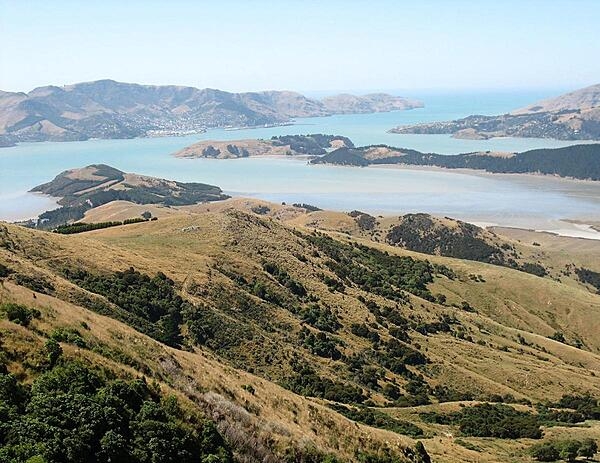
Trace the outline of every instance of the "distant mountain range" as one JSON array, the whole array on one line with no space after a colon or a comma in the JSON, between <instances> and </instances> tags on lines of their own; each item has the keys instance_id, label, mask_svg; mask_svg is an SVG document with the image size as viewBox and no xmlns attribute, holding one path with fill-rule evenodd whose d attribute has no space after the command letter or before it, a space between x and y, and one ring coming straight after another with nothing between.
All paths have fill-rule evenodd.
<instances>
[{"instance_id":1,"label":"distant mountain range","mask_svg":"<svg viewBox=\"0 0 600 463\"><path fill-rule=\"evenodd\" d=\"M451 134L457 138L482 139L507 136L516 137L549 138L565 140L600 140L600 84L598 84L553 98L544 100L506 114L494 116L474 115L461 119L451 121L427 123L396 127L390 131L394 133L431 134Z\"/></svg>"},{"instance_id":2,"label":"distant mountain range","mask_svg":"<svg viewBox=\"0 0 600 463\"><path fill-rule=\"evenodd\" d=\"M83 140L91 138L124 138L195 133L216 127L243 127L284 124L298 117L324 116L342 113L364 113L411 109L424 106L420 101L384 94L373 94L361 96L339 95L319 100L308 98L298 93L287 91L271 91L240 93L231 93L218 90L176 86L154 86L115 82L110 79L59 87L51 86L37 88L28 93L0 92L0 146L9 146L20 141L60 141Z\"/></svg>"}]
</instances>

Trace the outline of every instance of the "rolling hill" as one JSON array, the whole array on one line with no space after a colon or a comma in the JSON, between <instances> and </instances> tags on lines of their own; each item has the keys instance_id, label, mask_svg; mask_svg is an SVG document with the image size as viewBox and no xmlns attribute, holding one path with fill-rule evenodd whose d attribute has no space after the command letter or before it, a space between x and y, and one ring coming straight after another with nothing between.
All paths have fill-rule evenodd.
<instances>
[{"instance_id":1,"label":"rolling hill","mask_svg":"<svg viewBox=\"0 0 600 463\"><path fill-rule=\"evenodd\" d=\"M34 380L34 392L76 361L110 381L117 377L129 381L143 378L156 389L144 400L165 403L160 395L175 395L184 413L167 412L160 420L195 431L214 424L215 434L199 452L221 452L222 461L230 451L236 461L327 461L412 462L527 461L529 448L537 442L600 437L594 406L600 393L599 294L567 278L557 282L559 256L552 248L525 243L476 230L475 236L526 262L535 251L550 273L545 278L505 266L452 257L438 245L418 252L408 249L410 232L423 236L425 217L409 220L371 218L358 211L346 214L236 199L199 205L156 208L159 220L65 236L6 224L0 228L0 297L5 319L1 320L2 366L26 388ZM433 222L434 242L442 228L459 229L461 224L442 219ZM495 415L516 432L509 435L498 430ZM110 214L111 202L87 212ZM16 406L15 424L28 417ZM387 244L393 236L403 236L402 240ZM30 451L47 452L46 445ZM505 241L515 249L501 249ZM580 408L581 400L593 408ZM473 432L473 419L481 424Z\"/></svg>"}]
</instances>

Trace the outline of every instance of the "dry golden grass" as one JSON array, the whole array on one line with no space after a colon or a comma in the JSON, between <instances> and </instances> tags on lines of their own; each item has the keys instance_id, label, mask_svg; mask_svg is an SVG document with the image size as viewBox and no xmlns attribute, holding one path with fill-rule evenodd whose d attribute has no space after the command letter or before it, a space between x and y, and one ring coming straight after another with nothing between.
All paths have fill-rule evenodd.
<instances>
[{"instance_id":1,"label":"dry golden grass","mask_svg":"<svg viewBox=\"0 0 600 463\"><path fill-rule=\"evenodd\" d=\"M558 398L565 393L590 391L600 395L600 297L575 282L560 282L493 265L415 253L376 242L371 234L362 232L348 214L321 211L311 213L289 206L270 204L256 200L237 199L176 209L156 208L157 221L99 230L78 235L64 236L7 226L17 251L10 252L0 247L0 261L22 272L44 273L64 295L71 285L53 273L58 262L77 262L85 267L116 271L132 267L151 275L160 270L174 280L187 297L198 303L209 303L202 295L188 293L188 288L213 280L225 285L232 284L214 273L215 264L232 265L243 275L260 273L262 260L278 262L328 305L336 310L344 326L338 334L346 341L345 352L354 352L366 347L365 340L350 334L349 325L375 319L356 298L361 291L350 287L345 294L330 292L317 275L312 261L303 264L292 256L306 251L290 227L309 232L316 227L343 241L357 241L397 255L410 256L449 266L459 277L455 279L437 278L431 286L432 293L443 293L448 299L446 307L411 296L412 311L429 320L445 313L456 317L472 341L441 334L425 336L411 333L414 342L420 344L431 362L419 370L433 384L450 384L457 390L489 394L509 394L534 401ZM150 371L164 386L202 403L202 408L216 414L215 407L246 407L251 421L263 436L273 434L283 447L291 442L315 442L318 446L348 455L368 442L411 444L412 439L352 423L322 405L322 401L302 398L262 378L234 368L209 351L201 349L189 352L168 348L118 322L52 297L38 294L34 300L30 291L6 282L1 297L39 307L45 316L33 326L46 334L58 326L78 326L85 321L91 330L80 330L84 336L130 358ZM501 462L524 461L529 440L507 441L494 439L458 438L446 427L421 423L417 412L452 408L456 404L437 404L423 407L387 410L393 415L415 422L433 436L423 441L435 462ZM544 263L557 268L567 255L582 265L595 251L586 243L535 236L540 247L529 244L533 236L518 235L509 237L522 253L538 253ZM138 206L125 203L114 203L92 211L99 221L129 218ZM0 328L17 345L35 341L40 336L3 321ZM593 422L590 428L552 428L546 431L549 436L600 436L600 428ZM581 339L586 349L578 349L546 338L560 329L569 340ZM113 361L96 353L67 347L69 355L84 357L99 364ZM312 358L322 376L337 377L334 361ZM301 326L294 317L279 312L273 316L296 330ZM448 305L468 301L478 312L469 313ZM267 204L270 210L263 217L252 213L252 207ZM379 229L386 230L395 218L379 218ZM278 365L270 365L256 371L267 376L274 373ZM254 395L241 388L249 383L256 391ZM280 351L289 354L296 352L283 344ZM484 282L473 281L469 275L482 275ZM133 375L132 369L114 365ZM412 312L407 308L401 309L407 317ZM265 345L277 341L265 338ZM383 303L378 295L370 298ZM384 400L375 394L374 401Z\"/></svg>"}]
</instances>

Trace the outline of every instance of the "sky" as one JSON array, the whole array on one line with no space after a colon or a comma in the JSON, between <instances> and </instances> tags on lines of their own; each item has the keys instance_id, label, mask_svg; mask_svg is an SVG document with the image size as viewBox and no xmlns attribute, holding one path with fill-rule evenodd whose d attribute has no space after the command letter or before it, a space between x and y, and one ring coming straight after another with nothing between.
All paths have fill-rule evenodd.
<instances>
[{"instance_id":1,"label":"sky","mask_svg":"<svg viewBox=\"0 0 600 463\"><path fill-rule=\"evenodd\" d=\"M107 78L125 82L186 85L236 91L286 89L306 92L401 90L548 89L574 89L600 82L600 1L596 0L477 0L442 0L418 1L386 0L256 1L250 0L188 1L118 0L86 1L56 0L50 1L0 0L0 90L25 92L42 85L61 85Z\"/></svg>"}]
</instances>

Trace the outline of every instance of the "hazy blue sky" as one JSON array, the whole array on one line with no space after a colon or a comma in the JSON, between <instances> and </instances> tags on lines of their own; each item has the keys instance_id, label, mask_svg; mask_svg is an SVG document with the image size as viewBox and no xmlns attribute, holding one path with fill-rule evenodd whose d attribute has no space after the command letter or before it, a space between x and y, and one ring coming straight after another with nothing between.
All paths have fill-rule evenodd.
<instances>
[{"instance_id":1,"label":"hazy blue sky","mask_svg":"<svg viewBox=\"0 0 600 463\"><path fill-rule=\"evenodd\" d=\"M44 84L63 84L107 78L129 82L188 85L229 90L292 89L301 91L460 88L574 88L600 82L600 1L596 0L402 1L398 0L342 1L163 1L144 0L60 1L0 0L0 89L26 91Z\"/></svg>"}]
</instances>

